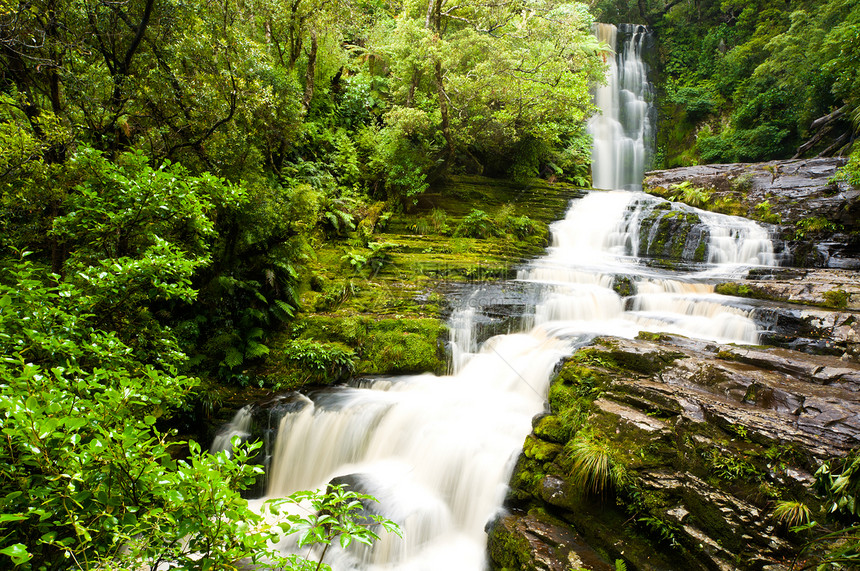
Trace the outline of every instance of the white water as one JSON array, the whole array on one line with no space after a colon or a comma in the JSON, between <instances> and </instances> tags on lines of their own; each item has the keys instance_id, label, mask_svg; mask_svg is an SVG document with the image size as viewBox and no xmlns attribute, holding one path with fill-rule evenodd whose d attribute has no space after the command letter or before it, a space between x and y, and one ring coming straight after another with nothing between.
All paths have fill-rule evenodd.
<instances>
[{"instance_id":1,"label":"white water","mask_svg":"<svg viewBox=\"0 0 860 571\"><path fill-rule=\"evenodd\" d=\"M231 422L223 426L216 435L210 448L210 452L214 454L223 451L228 451L232 450L232 437L238 437L243 441L249 437L251 428L253 405L246 405L237 412Z\"/></svg>"},{"instance_id":2,"label":"white water","mask_svg":"<svg viewBox=\"0 0 860 571\"><path fill-rule=\"evenodd\" d=\"M745 311L722 304L710 284L696 282L700 277L736 271L738 266L771 263L773 249L762 230L739 219L699 214L709 233L708 264L699 264L694 275L650 269L638 259L641 217L659 200L634 191L594 192L573 203L565 219L552 225L553 246L519 275L520 280L540 290L539 301L524 322L535 324L529 332L493 337L478 346L475 331L477 309L468 302L450 318L453 375L438 377L427 375L380 379L357 388L343 387L304 397L305 404L282 418L270 466L267 497L280 497L298 490L324 487L333 477L355 475L361 490L379 498L379 513L400 523L405 537L385 536L372 550L327 552L325 560L337 570L478 571L485 568L486 524L500 508L510 474L535 414L543 411L552 370L558 361L591 335L604 334L633 338L641 330L669 332L718 341L756 343L756 327ZM632 150L632 159L604 167L605 150L595 151L595 171L612 173L608 183L595 182L597 186L630 187L641 181L644 151ZM631 294L624 298L611 288L619 275L629 277ZM624 60L624 78L642 63L634 49ZM607 153L625 153L629 143L609 138ZM649 129L640 124L635 145ZM613 126L612 137L627 136ZM637 115L644 122L649 114L643 111Z\"/></svg>"},{"instance_id":3,"label":"white water","mask_svg":"<svg viewBox=\"0 0 860 571\"><path fill-rule=\"evenodd\" d=\"M618 46L619 29L615 25L595 24L595 36L612 50L605 54L608 67L606 84L596 90L595 102L601 113L592 118L589 124L589 131L593 139L592 166L593 187L604 189L641 189L642 178L649 158L648 152L652 131L649 100L653 91L647 76L647 67L640 56L648 34L644 26L625 25L623 31L627 36L622 45Z\"/></svg>"}]
</instances>

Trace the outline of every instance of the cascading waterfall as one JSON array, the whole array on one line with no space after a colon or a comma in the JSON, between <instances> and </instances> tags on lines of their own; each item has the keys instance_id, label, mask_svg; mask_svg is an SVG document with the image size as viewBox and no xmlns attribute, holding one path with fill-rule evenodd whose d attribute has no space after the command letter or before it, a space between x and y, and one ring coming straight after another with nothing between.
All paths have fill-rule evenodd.
<instances>
[{"instance_id":1,"label":"cascading waterfall","mask_svg":"<svg viewBox=\"0 0 860 571\"><path fill-rule=\"evenodd\" d=\"M696 277L727 271L736 264L770 264L773 248L760 229L741 220L704 213L637 192L618 190L592 193L573 203L566 217L552 226L553 243L545 255L520 271L519 282L538 291L538 301L523 322L535 325L529 332L495 336L479 344L474 331L478 309L470 302L451 317L452 376L419 375L370 380L357 387L337 387L298 397L280 423L270 462L267 497L281 497L297 490L323 487L334 478L347 478L356 488L379 498L378 512L402 525L404 539L387 535L371 549L327 551L326 561L337 570L479 570L485 568L486 523L500 508L512 468L531 426L532 417L543 410L551 374L559 360L597 334L633 337L643 330L673 333L724 342L756 343L757 328L745 310L723 304L711 285L695 282ZM645 153L638 147L650 128L642 125L631 139L625 127L595 125L595 173L608 173L606 179L595 177L596 187L636 187L641 179ZM647 89L641 75L637 89L630 87L631 76L643 68L636 39L619 57L621 69L614 72L616 88L640 94ZM649 267L639 256L676 247L679 259L690 264L693 274ZM659 226L680 221L697 229L685 235L683 244L665 243ZM603 115L620 125L632 117L648 118L628 97L626 119L613 107ZM230 435L248 432L242 416L212 448L223 448ZM623 155L639 174L632 173L609 158ZM289 537L281 548L290 551ZM616 33L601 25L599 32Z\"/></svg>"},{"instance_id":2,"label":"cascading waterfall","mask_svg":"<svg viewBox=\"0 0 860 571\"><path fill-rule=\"evenodd\" d=\"M644 173L649 160L652 135L652 88L647 76L648 69L641 56L650 36L645 26L625 25L595 24L595 34L600 41L608 46L611 51L605 57L608 63L607 83L596 90L595 103L602 112L591 119L588 129L593 138L592 167L593 187L604 189L640 189ZM621 35L621 50L617 48Z\"/></svg>"}]
</instances>

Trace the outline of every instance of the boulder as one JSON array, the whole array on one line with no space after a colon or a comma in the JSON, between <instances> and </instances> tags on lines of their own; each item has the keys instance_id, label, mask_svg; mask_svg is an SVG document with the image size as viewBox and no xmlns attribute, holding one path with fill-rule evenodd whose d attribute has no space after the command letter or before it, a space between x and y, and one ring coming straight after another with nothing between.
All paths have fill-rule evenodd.
<instances>
[{"instance_id":1,"label":"boulder","mask_svg":"<svg viewBox=\"0 0 860 571\"><path fill-rule=\"evenodd\" d=\"M545 542L518 513L548 513L585 539L591 547L613 559L622 558L629 569L657 569L778 570L804 547L805 539L788 530L771 515L777 500L801 500L815 513L823 501L813 492L814 473L822 462L845 456L860 445L860 364L825 355L814 355L783 348L725 345L672 335L643 335L637 340L600 338L573 356L562 368L550 392L551 411L537 418L528 441L529 454L521 456L512 479L508 505L515 512L491 531L491 556L495 569L508 568L504 545L517 545L535 561L557 548L557 540ZM599 444L598 449L607 450L614 470L613 484L599 493L585 490L576 475L573 441L584 438ZM814 547L803 554L811 561L818 555Z\"/></svg>"}]
</instances>

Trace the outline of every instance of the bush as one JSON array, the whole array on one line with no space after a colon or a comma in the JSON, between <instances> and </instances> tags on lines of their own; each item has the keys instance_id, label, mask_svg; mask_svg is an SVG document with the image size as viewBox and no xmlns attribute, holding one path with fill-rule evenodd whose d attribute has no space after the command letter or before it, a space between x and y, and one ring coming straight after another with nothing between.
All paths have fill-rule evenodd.
<instances>
[{"instance_id":1,"label":"bush","mask_svg":"<svg viewBox=\"0 0 860 571\"><path fill-rule=\"evenodd\" d=\"M356 358L355 352L338 344L313 341L301 339L291 341L283 346L282 350L283 365L288 368L291 377L297 377L298 384L316 383L323 384L329 384L347 379L354 373Z\"/></svg>"},{"instance_id":2,"label":"bush","mask_svg":"<svg viewBox=\"0 0 860 571\"><path fill-rule=\"evenodd\" d=\"M487 238L499 235L499 229L490 216L482 210L476 209L472 209L469 213L457 226L454 233L455 237Z\"/></svg>"}]
</instances>

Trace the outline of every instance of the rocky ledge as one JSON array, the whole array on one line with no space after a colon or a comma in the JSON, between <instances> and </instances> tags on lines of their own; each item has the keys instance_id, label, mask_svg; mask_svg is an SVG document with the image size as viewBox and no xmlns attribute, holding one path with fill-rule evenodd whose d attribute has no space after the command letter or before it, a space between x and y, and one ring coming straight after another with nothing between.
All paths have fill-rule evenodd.
<instances>
[{"instance_id":1,"label":"rocky ledge","mask_svg":"<svg viewBox=\"0 0 860 571\"><path fill-rule=\"evenodd\" d=\"M783 238L791 242L790 247L793 254L792 264L813 267L860 268L860 239L857 232L860 228L860 191L843 182L832 182L837 169L845 164L845 158L818 158L749 164L724 164L702 165L647 172L643 187L648 192L665 196L681 185L704 189L710 193L706 208L722 205L733 213L775 224Z\"/></svg>"},{"instance_id":2,"label":"rocky ledge","mask_svg":"<svg viewBox=\"0 0 860 571\"><path fill-rule=\"evenodd\" d=\"M793 532L773 513L778 501L802 501L816 518L823 502L813 493L814 473L823 462L845 456L860 443L860 365L827 356L813 356L786 349L721 345L674 336L643 334L636 340L602 338L577 353L562 366L550 390L549 412L536 418L513 475L505 514L490 525L490 554L495 569L608 569L620 559L628 569L656 570L661 569L785 569L811 537ZM815 561L815 549L804 551L803 557Z\"/></svg>"}]
</instances>

